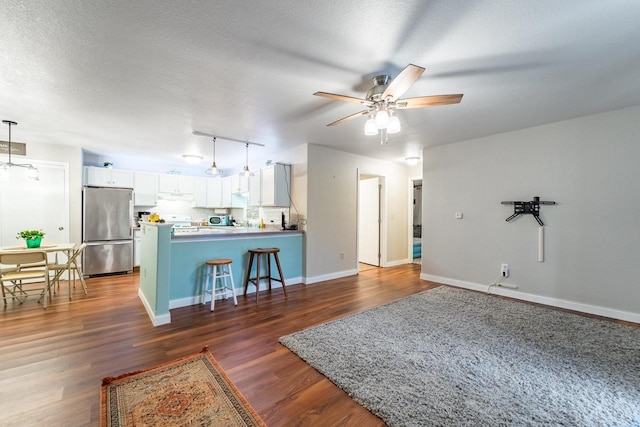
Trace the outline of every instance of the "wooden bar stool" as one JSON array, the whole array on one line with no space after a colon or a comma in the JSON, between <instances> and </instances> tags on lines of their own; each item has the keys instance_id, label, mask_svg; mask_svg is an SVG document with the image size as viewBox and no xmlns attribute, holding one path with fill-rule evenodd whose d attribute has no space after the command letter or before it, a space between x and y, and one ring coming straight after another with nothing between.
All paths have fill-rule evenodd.
<instances>
[{"instance_id":1,"label":"wooden bar stool","mask_svg":"<svg viewBox=\"0 0 640 427\"><path fill-rule=\"evenodd\" d=\"M206 299L206 294L211 294L211 301L210 310L214 312L215 295L224 295L224 299L227 300L229 290L233 297L234 303L237 307L237 301L233 277L231 269L232 259L210 259L205 262L201 298L201 303L204 304ZM211 277L211 289L209 289L209 277Z\"/></svg>"},{"instance_id":2,"label":"wooden bar stool","mask_svg":"<svg viewBox=\"0 0 640 427\"><path fill-rule=\"evenodd\" d=\"M247 294L249 283L256 285L256 302L258 301L259 285L261 279L268 279L268 287L271 291L271 281L279 281L282 285L285 297L287 296L285 284L283 275L278 255L280 248L259 248L255 249L251 249L248 251L250 255L248 267L244 287L244 295ZM280 278L271 277L270 258L272 254L275 260ZM260 276L260 261L261 255L264 255L266 259L266 276ZM251 274L254 257L256 258L256 273L255 277L251 277Z\"/></svg>"}]
</instances>

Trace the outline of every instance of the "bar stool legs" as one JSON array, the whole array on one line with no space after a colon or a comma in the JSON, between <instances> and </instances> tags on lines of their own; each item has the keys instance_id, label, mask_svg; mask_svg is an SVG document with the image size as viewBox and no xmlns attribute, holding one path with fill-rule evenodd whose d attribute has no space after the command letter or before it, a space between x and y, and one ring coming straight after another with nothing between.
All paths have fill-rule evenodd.
<instances>
[{"instance_id":1,"label":"bar stool legs","mask_svg":"<svg viewBox=\"0 0 640 427\"><path fill-rule=\"evenodd\" d=\"M252 249L248 251L250 256L247 272L244 285L244 295L247 294L249 283L253 284L256 288L256 302L258 301L258 297L260 280L264 279L268 279L268 287L270 291L272 288L271 281L279 281L282 285L282 287L285 297L287 296L286 292L286 288L280 262L278 256L279 248L259 248L257 249ZM271 276L270 255L273 255L275 260L279 275L279 279ZM260 266L261 255L264 255L266 262L266 276L261 276ZM254 258L256 259L256 276L251 278L251 275Z\"/></svg>"},{"instance_id":2,"label":"bar stool legs","mask_svg":"<svg viewBox=\"0 0 640 427\"><path fill-rule=\"evenodd\" d=\"M210 310L214 312L214 307L216 295L224 295L224 299L227 299L229 290L233 297L234 303L237 307L237 299L235 291L235 287L231 269L232 259L212 259L205 262L201 298L201 303L204 304L206 299L206 294L211 294L211 301ZM209 289L209 277L211 277L211 289Z\"/></svg>"}]
</instances>

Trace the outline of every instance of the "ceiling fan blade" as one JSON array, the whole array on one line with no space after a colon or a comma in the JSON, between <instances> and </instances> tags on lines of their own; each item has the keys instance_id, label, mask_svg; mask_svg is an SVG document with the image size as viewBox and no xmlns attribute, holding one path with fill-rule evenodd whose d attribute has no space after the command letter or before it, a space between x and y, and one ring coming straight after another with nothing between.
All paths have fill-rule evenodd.
<instances>
[{"instance_id":1,"label":"ceiling fan blade","mask_svg":"<svg viewBox=\"0 0 640 427\"><path fill-rule=\"evenodd\" d=\"M364 110L359 112L345 117L329 124L326 125L329 126L334 126L341 123L348 121L361 116L369 114L370 110Z\"/></svg>"},{"instance_id":2,"label":"ceiling fan blade","mask_svg":"<svg viewBox=\"0 0 640 427\"><path fill-rule=\"evenodd\" d=\"M404 94L405 91L409 89L422 74L426 69L409 63L397 77L392 80L383 93L381 99L385 101L388 97L390 101L394 101Z\"/></svg>"},{"instance_id":3,"label":"ceiling fan blade","mask_svg":"<svg viewBox=\"0 0 640 427\"><path fill-rule=\"evenodd\" d=\"M343 101L361 104L366 104L369 102L364 99L357 98L348 96L318 91L313 94L313 95L327 98L333 100Z\"/></svg>"},{"instance_id":4,"label":"ceiling fan blade","mask_svg":"<svg viewBox=\"0 0 640 427\"><path fill-rule=\"evenodd\" d=\"M463 96L463 94L452 94L450 95L443 95L425 96L398 100L395 105L397 109L402 109L419 108L433 106L447 105L460 103Z\"/></svg>"}]
</instances>

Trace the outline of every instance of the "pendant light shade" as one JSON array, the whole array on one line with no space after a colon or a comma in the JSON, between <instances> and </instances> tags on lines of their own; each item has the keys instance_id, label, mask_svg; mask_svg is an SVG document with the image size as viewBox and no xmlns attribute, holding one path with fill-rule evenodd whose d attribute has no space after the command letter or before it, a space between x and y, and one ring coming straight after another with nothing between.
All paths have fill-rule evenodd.
<instances>
[{"instance_id":1,"label":"pendant light shade","mask_svg":"<svg viewBox=\"0 0 640 427\"><path fill-rule=\"evenodd\" d=\"M401 130L401 124L396 114L395 115L395 111L391 110L391 113L387 127L387 133L392 134L399 133Z\"/></svg>"},{"instance_id":2,"label":"pendant light shade","mask_svg":"<svg viewBox=\"0 0 640 427\"><path fill-rule=\"evenodd\" d=\"M217 168L216 161L216 150L215 152L216 144L216 137L214 137L213 140L213 161L211 166L209 169L205 170L205 173L210 174L208 175L217 176L219 175L223 172Z\"/></svg>"},{"instance_id":3,"label":"pendant light shade","mask_svg":"<svg viewBox=\"0 0 640 427\"><path fill-rule=\"evenodd\" d=\"M364 131L365 135L372 136L370 135L375 135L378 133L378 129L375 121L371 114L368 119L365 123Z\"/></svg>"},{"instance_id":4,"label":"pendant light shade","mask_svg":"<svg viewBox=\"0 0 640 427\"><path fill-rule=\"evenodd\" d=\"M33 180L39 180L39 170L31 164L23 164L13 163L11 160L12 151L11 130L11 125L17 125L17 122L12 121L8 120L3 120L2 122L8 125L8 162L0 162L0 180L7 180L11 178L11 167L20 167L26 169L26 175L28 179Z\"/></svg>"},{"instance_id":5,"label":"pendant light shade","mask_svg":"<svg viewBox=\"0 0 640 427\"><path fill-rule=\"evenodd\" d=\"M384 108L376 113L375 120L376 125L378 129L384 129L388 126L389 120L389 115L388 113Z\"/></svg>"}]
</instances>

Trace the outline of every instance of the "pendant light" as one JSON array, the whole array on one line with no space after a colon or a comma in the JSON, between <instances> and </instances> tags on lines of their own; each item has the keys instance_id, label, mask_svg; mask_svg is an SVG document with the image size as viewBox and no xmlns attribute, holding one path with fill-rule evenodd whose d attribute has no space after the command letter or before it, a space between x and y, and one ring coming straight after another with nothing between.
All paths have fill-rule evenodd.
<instances>
[{"instance_id":1,"label":"pendant light","mask_svg":"<svg viewBox=\"0 0 640 427\"><path fill-rule=\"evenodd\" d=\"M26 168L26 175L28 179L33 180L39 180L39 170L30 164L23 164L13 163L11 160L12 151L11 132L11 125L17 125L17 122L12 121L8 120L3 120L2 122L8 125L8 162L0 162L0 180L5 180L10 179L11 175L11 167L19 167Z\"/></svg>"},{"instance_id":2,"label":"pendant light","mask_svg":"<svg viewBox=\"0 0 640 427\"><path fill-rule=\"evenodd\" d=\"M223 172L217 168L216 161L215 162L216 157L215 153L216 143L216 137L213 137L213 162L210 168L204 172L210 175L217 176L219 175Z\"/></svg>"},{"instance_id":3,"label":"pendant light","mask_svg":"<svg viewBox=\"0 0 640 427\"><path fill-rule=\"evenodd\" d=\"M248 160L248 153L249 143L246 143L246 160L244 168L244 176L247 177L252 176L252 174L250 170L249 171Z\"/></svg>"}]
</instances>

